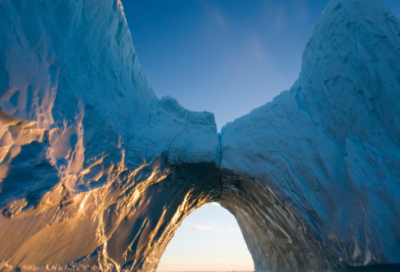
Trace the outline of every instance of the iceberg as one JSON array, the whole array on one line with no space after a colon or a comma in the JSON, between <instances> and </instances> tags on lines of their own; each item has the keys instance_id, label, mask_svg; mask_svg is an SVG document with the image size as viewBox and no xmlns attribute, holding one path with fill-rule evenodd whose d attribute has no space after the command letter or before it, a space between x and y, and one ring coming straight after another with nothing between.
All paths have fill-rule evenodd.
<instances>
[{"instance_id":1,"label":"iceberg","mask_svg":"<svg viewBox=\"0 0 400 272\"><path fill-rule=\"evenodd\" d=\"M397 269L400 262L400 169L400 21L377 0L331 0L316 25L304 52L301 72L294 86L263 106L225 126L218 135L213 113L188 111L170 96L157 100L147 74L141 69L132 41L121 2L117 0L86 1L82 0L2 0L0 7L0 271L59 271L86 270L119 271L154 271L169 241L188 214L205 203L217 201L236 217L254 261L256 271L339 271L380 266L384 269Z\"/></svg>"}]
</instances>

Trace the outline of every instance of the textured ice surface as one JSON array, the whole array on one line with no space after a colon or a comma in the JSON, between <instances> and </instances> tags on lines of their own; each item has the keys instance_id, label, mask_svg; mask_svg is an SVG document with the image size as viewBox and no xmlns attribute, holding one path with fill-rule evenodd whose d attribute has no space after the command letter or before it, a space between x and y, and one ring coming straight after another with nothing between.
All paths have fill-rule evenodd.
<instances>
[{"instance_id":1,"label":"textured ice surface","mask_svg":"<svg viewBox=\"0 0 400 272\"><path fill-rule=\"evenodd\" d=\"M316 26L304 52L302 70L299 78L291 90L283 93L272 102L229 124L222 129L222 168L233 169L239 174L256 178L275 192L279 198L289 202L295 212L335 259L350 265L360 265L394 263L400 263L400 226L399 222L400 192L400 133L400 22L376 0L360 1L331 1Z\"/></svg>"},{"instance_id":2,"label":"textured ice surface","mask_svg":"<svg viewBox=\"0 0 400 272\"><path fill-rule=\"evenodd\" d=\"M154 94L146 74L140 68L120 1L113 0L1 0L0 5L0 245L0 270L72 270L77 269L150 271L154 270L167 244L186 215L206 202L218 201L236 216L254 260L257 271L320 271L377 265L395 265L400 263L400 149L400 21L376 0L331 0L304 51L302 71L296 84L273 101L228 125L217 136L214 116L206 112L191 112L181 107L175 99L168 97L158 100Z\"/></svg>"}]
</instances>

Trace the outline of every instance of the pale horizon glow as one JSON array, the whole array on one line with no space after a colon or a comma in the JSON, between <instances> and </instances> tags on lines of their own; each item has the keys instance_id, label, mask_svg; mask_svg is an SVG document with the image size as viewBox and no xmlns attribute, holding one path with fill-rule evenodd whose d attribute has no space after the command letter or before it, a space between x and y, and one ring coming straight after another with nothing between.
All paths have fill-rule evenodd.
<instances>
[{"instance_id":1,"label":"pale horizon glow","mask_svg":"<svg viewBox=\"0 0 400 272\"><path fill-rule=\"evenodd\" d=\"M158 267L157 272L194 271L254 271L254 264L246 245L240 229L233 215L216 203L211 203L203 206L195 211L186 218L167 247Z\"/></svg>"}]
</instances>

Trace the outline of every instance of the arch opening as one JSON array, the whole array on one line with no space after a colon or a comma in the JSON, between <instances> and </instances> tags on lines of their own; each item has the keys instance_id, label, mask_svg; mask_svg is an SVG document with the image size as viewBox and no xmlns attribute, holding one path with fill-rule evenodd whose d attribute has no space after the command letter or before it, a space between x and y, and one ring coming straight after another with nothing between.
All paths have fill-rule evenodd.
<instances>
[{"instance_id":1,"label":"arch opening","mask_svg":"<svg viewBox=\"0 0 400 272\"><path fill-rule=\"evenodd\" d=\"M129 268L137 271L155 271L170 241L187 216L207 203L217 202L234 216L239 226L253 260L255 271L277 271L281 272L292 271L314 271L309 268L314 268L318 271L327 271L337 265L330 257L320 240L312 234L308 225L299 217L297 208L290 205L287 199L280 198L278 193L279 189L266 186L269 182L261 183L256 179L247 178L228 170L222 169L212 164L181 164L177 165L169 165L170 170L167 178L154 188L148 188L145 198L153 202L161 199L165 203L163 195L170 199L167 206L155 205L146 210L147 214L156 214L154 223L145 225L151 235L141 235L143 240L142 246L130 251L133 262L129 262L121 268ZM147 257L143 259L134 258L136 253ZM159 185L166 185L163 190L159 190ZM137 249L146 250L145 254Z\"/></svg>"},{"instance_id":2,"label":"arch opening","mask_svg":"<svg viewBox=\"0 0 400 272\"><path fill-rule=\"evenodd\" d=\"M157 272L183 271L254 271L254 263L235 217L218 203L214 202L202 206L187 216L168 245L160 260L159 264L157 268Z\"/></svg>"}]
</instances>

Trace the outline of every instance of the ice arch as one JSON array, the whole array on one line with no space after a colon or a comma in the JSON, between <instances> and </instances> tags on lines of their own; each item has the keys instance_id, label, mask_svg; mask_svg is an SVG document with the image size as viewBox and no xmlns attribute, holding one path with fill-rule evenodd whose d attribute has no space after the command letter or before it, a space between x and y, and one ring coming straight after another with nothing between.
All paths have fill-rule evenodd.
<instances>
[{"instance_id":1,"label":"ice arch","mask_svg":"<svg viewBox=\"0 0 400 272\"><path fill-rule=\"evenodd\" d=\"M400 94L400 22L376 0L331 0L304 51L302 71L296 84L273 101L226 126L217 134L213 115L205 112L191 112L181 107L177 101L169 97L158 100L153 93L145 72L140 69L120 2L116 0L89 1L77 0L5 0L0 3L0 145L0 210L1 270L23 269L71 270L82 269L152 271L175 230L188 212L209 201L216 201L235 214L254 260L257 271L313 271L399 264L400 240L399 236L400 176Z\"/></svg>"},{"instance_id":2,"label":"ice arch","mask_svg":"<svg viewBox=\"0 0 400 272\"><path fill-rule=\"evenodd\" d=\"M325 259L321 253L322 247L315 246L316 241L311 237L306 237L296 231L302 225L269 190L229 172L222 174L213 164L189 164L169 165L166 160L160 159L133 171L124 170L122 165L115 166L115 178L105 186L86 192L79 192L71 198L60 199L60 191L52 191L33 209L17 214L3 217L0 222L8 231L4 231L0 237L3 243L0 253L8 259L7 265L18 265L23 268L33 265L50 269L90 269L99 265L102 270L113 270L154 271L165 247L187 214L205 203L218 201L235 215L248 242L258 270L274 267L282 271L307 267L312 262L324 265ZM256 219L261 215L269 220L260 222ZM293 254L289 263L286 254ZM257 197L259 203L250 203Z\"/></svg>"}]
</instances>

